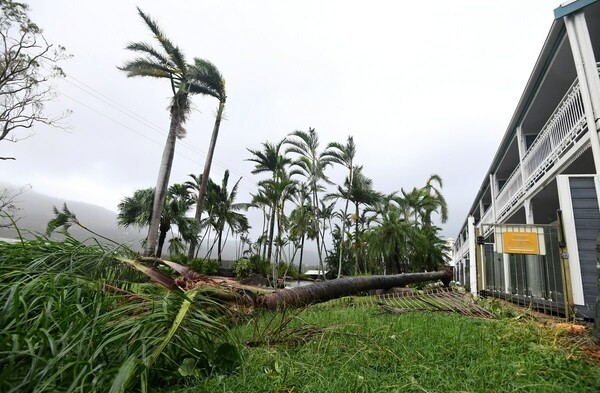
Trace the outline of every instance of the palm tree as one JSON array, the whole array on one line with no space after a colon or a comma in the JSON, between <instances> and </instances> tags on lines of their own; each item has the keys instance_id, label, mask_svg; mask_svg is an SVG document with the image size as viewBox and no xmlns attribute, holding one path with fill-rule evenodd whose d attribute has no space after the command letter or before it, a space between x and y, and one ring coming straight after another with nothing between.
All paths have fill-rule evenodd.
<instances>
[{"instance_id":1,"label":"palm tree","mask_svg":"<svg viewBox=\"0 0 600 393\"><path fill-rule=\"evenodd\" d=\"M411 245L413 244L416 228L403 218L403 214L401 209L390 203L383 208L380 215L375 220L378 225L370 230L367 235L369 246L368 250L372 259L381 259L384 264L386 274L408 273L408 263L411 259Z\"/></svg>"},{"instance_id":2,"label":"palm tree","mask_svg":"<svg viewBox=\"0 0 600 393\"><path fill-rule=\"evenodd\" d=\"M295 169L289 174L293 175L295 174L305 177L312 195L311 205L315 208L319 206L318 192L322 190L321 181L331 183L324 172L327 166L332 165L334 158L334 152L332 148L327 148L323 152L319 152L319 139L315 129L309 128L308 132L298 130L293 132L286 138L285 143L290 146L286 149L286 154L292 153L297 155L297 159L291 164ZM316 237L320 271L324 272L323 262L323 258L321 250L321 235ZM313 209L314 221L317 226L317 233L321 231L319 223L318 208Z\"/></svg>"},{"instance_id":3,"label":"palm tree","mask_svg":"<svg viewBox=\"0 0 600 393\"><path fill-rule=\"evenodd\" d=\"M252 198L249 207L255 208L261 210L263 214L263 221L262 230L261 234L257 240L259 253L264 260L267 254L268 238L268 231L267 227L270 227L270 217L271 215L268 209L272 209L271 202L268 197L265 193L265 190L259 188L258 193L254 194L251 194Z\"/></svg>"},{"instance_id":4,"label":"palm tree","mask_svg":"<svg viewBox=\"0 0 600 393\"><path fill-rule=\"evenodd\" d=\"M159 49L155 48L150 44L143 42L131 43L125 48L142 55L124 63L119 69L126 72L128 77L150 77L167 79L170 83L172 95L170 107L170 126L163 152L152 205L152 212L144 254L148 256L155 254L158 238L160 219L164 205L174 156L176 139L182 139L185 135L184 124L190 111L190 95L199 93L206 94L206 87L200 83L188 72L190 67L186 63L185 58L181 50L168 39L154 20L138 9L139 14L152 33L154 38L159 44Z\"/></svg>"},{"instance_id":5,"label":"palm tree","mask_svg":"<svg viewBox=\"0 0 600 393\"><path fill-rule=\"evenodd\" d=\"M340 164L347 168L349 172L347 177L348 181L348 184L352 184L353 180L354 158L356 154L356 148L352 136L348 136L346 146L335 142L330 143L328 147L337 150L337 151L332 152L333 162ZM346 221L350 199L349 192L345 197L345 205L342 218L341 238L340 247L344 244L345 239ZM343 246L338 251L339 257L337 278L341 277L343 254Z\"/></svg>"},{"instance_id":6,"label":"palm tree","mask_svg":"<svg viewBox=\"0 0 600 393\"><path fill-rule=\"evenodd\" d=\"M193 219L185 215L194 203L194 199L189 193L187 187L181 184L173 184L168 190L165 200L165 205L159 220L159 229L158 244L156 256L161 256L164 243L167 234L176 224L179 234L183 240L190 242L194 242L198 229L197 225ZM118 206L119 213L117 218L118 224L127 227L131 225L142 227L146 226L152 221L154 194L154 189L150 188L135 190L133 196L124 198Z\"/></svg>"},{"instance_id":7,"label":"palm tree","mask_svg":"<svg viewBox=\"0 0 600 393\"><path fill-rule=\"evenodd\" d=\"M263 188L261 196L257 201L267 202L270 208L269 229L269 233L267 243L268 248L266 255L267 259L271 261L274 230L277 208L277 204L280 199L276 193L270 192L268 185L274 186L279 182L288 183L282 179L287 178L285 169L291 162L291 160L279 153L285 140L283 140L275 144L268 142L263 142L263 150L256 150L246 149L254 156L245 161L250 161L255 163L255 167L252 173L255 174L266 172L271 172L271 178L270 183L259 183Z\"/></svg>"},{"instance_id":8,"label":"palm tree","mask_svg":"<svg viewBox=\"0 0 600 393\"><path fill-rule=\"evenodd\" d=\"M380 193L374 191L372 179L365 176L362 172L362 166L354 167L352 184L345 182L346 190L339 190L342 195L347 194L349 195L350 201L354 203L354 210L353 219L355 223L354 239L355 259L355 272L359 272L359 258L363 243L360 228L360 223L365 221L366 217L360 214L360 205L373 206L383 197Z\"/></svg>"},{"instance_id":9,"label":"palm tree","mask_svg":"<svg viewBox=\"0 0 600 393\"><path fill-rule=\"evenodd\" d=\"M197 83L203 87L203 94L209 95L218 99L219 103L204 168L202 176L203 180L199 189L196 205L195 220L199 225L203 208L204 196L206 192L213 158L225 104L226 100L226 95L225 82L222 76L216 67L210 62L206 60L195 58L194 65L189 67L190 74ZM188 252L188 259L194 258L195 244L191 242Z\"/></svg>"},{"instance_id":10,"label":"palm tree","mask_svg":"<svg viewBox=\"0 0 600 393\"><path fill-rule=\"evenodd\" d=\"M213 206L210 206L211 216L209 217L216 232L218 245L217 244L218 261L222 261L223 239L223 235L226 225L228 228L225 234L226 238L230 230L233 234L246 232L249 228L247 217L238 211L246 208L246 204L235 203L239 183L241 178L237 181L229 192L228 189L229 171L226 169L221 184L216 190L216 197Z\"/></svg>"},{"instance_id":11,"label":"palm tree","mask_svg":"<svg viewBox=\"0 0 600 393\"><path fill-rule=\"evenodd\" d=\"M311 204L311 193L305 183L300 183L297 188L297 191L294 195L295 208L291 211L289 219L290 222L289 235L300 250L300 258L298 271L302 274L302 266L304 251L304 246L306 238L311 239L315 239L317 235L314 219L313 208Z\"/></svg>"},{"instance_id":12,"label":"palm tree","mask_svg":"<svg viewBox=\"0 0 600 393\"><path fill-rule=\"evenodd\" d=\"M203 175L201 174L197 176L193 174L187 175L192 179L185 182L184 184L190 192L196 193L195 202L197 207L198 192L199 193L203 180ZM213 206L215 203L208 202L215 199L215 191L219 186L216 184L209 177L207 187L207 191L203 197L203 206ZM195 247L196 249L195 254L197 254L197 248L199 248L208 232L210 229L210 225L205 225L201 221L200 224L197 223L199 231L206 227L205 235L196 234L196 240L197 244ZM192 255L192 258L196 257L196 255ZM189 250L189 244L188 247Z\"/></svg>"},{"instance_id":13,"label":"palm tree","mask_svg":"<svg viewBox=\"0 0 600 393\"><path fill-rule=\"evenodd\" d=\"M427 179L426 184L423 188L425 194L431 198L433 206L426 208L424 214L423 221L425 226L431 226L431 214L435 211L439 211L441 222L443 223L447 222L448 216L448 209L446 201L441 192L441 188L443 187L442 180L440 176L436 174L433 174ZM439 184L439 189L433 186L434 181Z\"/></svg>"},{"instance_id":14,"label":"palm tree","mask_svg":"<svg viewBox=\"0 0 600 393\"><path fill-rule=\"evenodd\" d=\"M277 272L279 252L279 248L276 246L276 257L274 261L272 259L272 247L275 236L275 223L277 223L277 237L281 237L283 226L285 202L291 199L297 190L297 182L289 177L284 171L280 171L275 180L269 179L259 182L262 193L267 200L270 201L271 209L271 215L269 225L269 243L267 259L272 262L274 281L277 277Z\"/></svg>"}]
</instances>

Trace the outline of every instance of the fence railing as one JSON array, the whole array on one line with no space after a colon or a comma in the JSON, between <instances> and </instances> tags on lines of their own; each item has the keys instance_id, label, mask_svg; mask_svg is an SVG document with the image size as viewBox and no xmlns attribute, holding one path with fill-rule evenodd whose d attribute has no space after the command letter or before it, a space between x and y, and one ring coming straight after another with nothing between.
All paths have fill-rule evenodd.
<instances>
[{"instance_id":1,"label":"fence railing","mask_svg":"<svg viewBox=\"0 0 600 393\"><path fill-rule=\"evenodd\" d=\"M484 214L480 222L483 224L489 224L493 223L494 219L493 214L493 206L490 206Z\"/></svg>"},{"instance_id":2,"label":"fence railing","mask_svg":"<svg viewBox=\"0 0 600 393\"><path fill-rule=\"evenodd\" d=\"M521 166L519 164L509 177L500 191L496 199L496 203L497 215L496 220L505 215L510 209L520 198L524 194L525 190L523 186L523 178L521 174Z\"/></svg>"},{"instance_id":3,"label":"fence railing","mask_svg":"<svg viewBox=\"0 0 600 393\"><path fill-rule=\"evenodd\" d=\"M499 192L496 201L497 220L505 216L520 199L547 171L577 139L586 128L585 113L579 83L575 80L532 144L523 158L522 164L517 165L515 169Z\"/></svg>"}]
</instances>

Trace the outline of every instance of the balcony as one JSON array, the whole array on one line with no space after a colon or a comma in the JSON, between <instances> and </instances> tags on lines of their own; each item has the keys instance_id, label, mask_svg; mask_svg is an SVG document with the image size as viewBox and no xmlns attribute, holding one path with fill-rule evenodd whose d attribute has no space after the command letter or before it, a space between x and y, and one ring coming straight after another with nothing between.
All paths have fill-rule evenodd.
<instances>
[{"instance_id":1,"label":"balcony","mask_svg":"<svg viewBox=\"0 0 600 393\"><path fill-rule=\"evenodd\" d=\"M562 99L559 104L527 151L522 161L514 170L498 193L496 200L496 222L507 216L514 206L519 203L527 191L533 188L565 153L580 137L587 128L585 113L578 80L575 80ZM493 218L490 213L491 207L480 222L487 224L491 223Z\"/></svg>"}]
</instances>

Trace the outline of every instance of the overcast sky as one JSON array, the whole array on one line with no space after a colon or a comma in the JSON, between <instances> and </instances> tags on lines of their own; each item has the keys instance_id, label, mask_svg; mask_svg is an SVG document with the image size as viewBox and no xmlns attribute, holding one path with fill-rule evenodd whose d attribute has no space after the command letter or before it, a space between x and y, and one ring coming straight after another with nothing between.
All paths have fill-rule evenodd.
<instances>
[{"instance_id":1,"label":"overcast sky","mask_svg":"<svg viewBox=\"0 0 600 393\"><path fill-rule=\"evenodd\" d=\"M168 126L170 89L166 80L128 78L116 68L133 55L123 48L131 41L151 41L150 33L136 12L136 5L156 20L172 41L179 45L190 61L196 56L213 61L227 81L226 121L222 123L211 178L219 180L228 168L234 181L241 176L239 202L248 201L257 181L246 148L258 149L263 141L278 141L294 130L317 129L323 146L332 141L344 142L352 134L358 147L357 160L378 191L387 192L423 186L430 173L442 176L451 219L442 226L444 236L455 237L483 179L527 81L551 25L558 0L448 1L223 1L124 1L29 1L32 19L43 28L49 42L63 44L74 57L62 64L68 78L55 83L59 98L47 108L51 112L72 109L69 131L38 127L35 136L16 144L0 142L0 156L12 155L18 160L1 162L0 181L31 185L36 192L97 204L116 211L118 202L136 189L154 186ZM188 173L201 173L217 106L215 98L193 97L195 109L187 123L188 136L177 147L171 182L186 182ZM331 179L339 183L346 172L331 169Z\"/></svg>"}]
</instances>

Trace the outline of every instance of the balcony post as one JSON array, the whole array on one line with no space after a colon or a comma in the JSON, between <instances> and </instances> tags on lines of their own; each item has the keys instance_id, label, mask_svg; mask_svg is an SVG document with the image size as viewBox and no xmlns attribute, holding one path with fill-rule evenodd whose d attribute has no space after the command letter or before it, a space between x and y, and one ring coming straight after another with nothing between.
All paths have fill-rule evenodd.
<instances>
[{"instance_id":1,"label":"balcony post","mask_svg":"<svg viewBox=\"0 0 600 393\"><path fill-rule=\"evenodd\" d=\"M516 130L518 146L519 158L520 171L523 187L526 187L526 176L524 170L523 160L527 151L527 148L525 135L521 125L519 125Z\"/></svg>"},{"instance_id":2,"label":"balcony post","mask_svg":"<svg viewBox=\"0 0 600 393\"><path fill-rule=\"evenodd\" d=\"M470 277L469 284L471 293L476 296L478 294L477 281L477 268L476 247L475 222L473 216L469 216L468 219L467 224L469 248L469 255L470 267L469 271Z\"/></svg>"},{"instance_id":3,"label":"balcony post","mask_svg":"<svg viewBox=\"0 0 600 393\"><path fill-rule=\"evenodd\" d=\"M491 206L493 214L493 223L495 224L497 220L496 200L497 196L497 181L495 173L490 173L489 177L490 185L490 189L492 202L492 206Z\"/></svg>"},{"instance_id":4,"label":"balcony post","mask_svg":"<svg viewBox=\"0 0 600 393\"><path fill-rule=\"evenodd\" d=\"M542 297L542 273L540 257L535 255L526 255L526 269L528 286L531 295L538 298ZM524 207L526 224L531 225L535 225L533 211L532 198L524 199Z\"/></svg>"}]
</instances>

